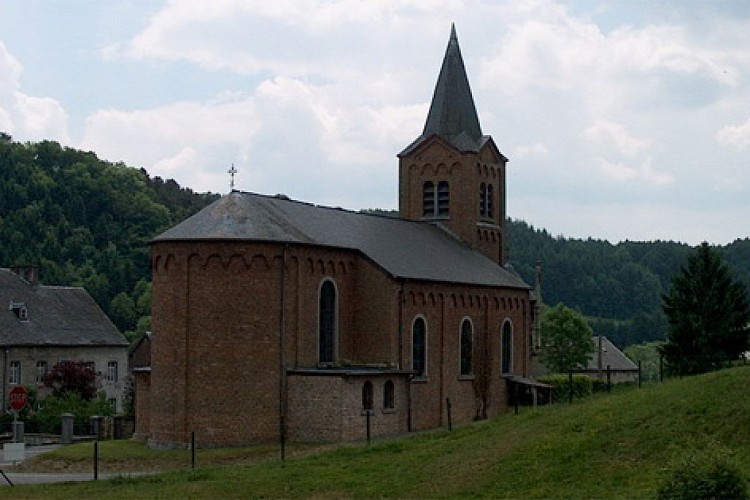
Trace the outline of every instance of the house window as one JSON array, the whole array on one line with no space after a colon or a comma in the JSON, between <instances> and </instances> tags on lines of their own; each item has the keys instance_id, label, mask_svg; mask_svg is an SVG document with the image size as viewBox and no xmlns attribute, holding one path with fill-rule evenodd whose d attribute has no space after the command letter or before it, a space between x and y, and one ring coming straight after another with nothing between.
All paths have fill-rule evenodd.
<instances>
[{"instance_id":1,"label":"house window","mask_svg":"<svg viewBox=\"0 0 750 500\"><path fill-rule=\"evenodd\" d=\"M10 361L9 381L8 379L9 384L17 385L21 384L21 378L22 374L21 369L21 362L16 360Z\"/></svg>"},{"instance_id":2,"label":"house window","mask_svg":"<svg viewBox=\"0 0 750 500\"><path fill-rule=\"evenodd\" d=\"M461 325L460 336L460 375L471 375L472 371L473 330L471 322L469 319L464 319Z\"/></svg>"},{"instance_id":3,"label":"house window","mask_svg":"<svg viewBox=\"0 0 750 500\"><path fill-rule=\"evenodd\" d=\"M40 384L44 383L44 378L48 371L48 365L47 361L41 360L36 362L36 384Z\"/></svg>"},{"instance_id":4,"label":"house window","mask_svg":"<svg viewBox=\"0 0 750 500\"><path fill-rule=\"evenodd\" d=\"M112 409L112 411L116 413L117 411L117 399L115 398L109 398L108 401L109 404Z\"/></svg>"},{"instance_id":5,"label":"house window","mask_svg":"<svg viewBox=\"0 0 750 500\"><path fill-rule=\"evenodd\" d=\"M373 385L370 381L366 381L363 385L362 392L362 406L363 410L373 410Z\"/></svg>"},{"instance_id":6,"label":"house window","mask_svg":"<svg viewBox=\"0 0 750 500\"><path fill-rule=\"evenodd\" d=\"M118 361L109 361L107 366L106 381L109 382L118 382Z\"/></svg>"},{"instance_id":7,"label":"house window","mask_svg":"<svg viewBox=\"0 0 750 500\"><path fill-rule=\"evenodd\" d=\"M512 372L512 339L513 335L511 322L508 320L503 324L501 336L501 373L508 374Z\"/></svg>"},{"instance_id":8,"label":"house window","mask_svg":"<svg viewBox=\"0 0 750 500\"><path fill-rule=\"evenodd\" d=\"M415 371L417 376L423 377L426 373L426 324L424 319L419 317L414 320L412 331L412 370Z\"/></svg>"},{"instance_id":9,"label":"house window","mask_svg":"<svg viewBox=\"0 0 750 500\"><path fill-rule=\"evenodd\" d=\"M383 405L384 409L393 409L395 406L394 402L395 398L394 395L395 393L394 384L391 380L387 380L384 386L383 401Z\"/></svg>"},{"instance_id":10,"label":"house window","mask_svg":"<svg viewBox=\"0 0 750 500\"><path fill-rule=\"evenodd\" d=\"M84 362L84 367L96 373L96 366L94 361L86 361L88 362Z\"/></svg>"},{"instance_id":11,"label":"house window","mask_svg":"<svg viewBox=\"0 0 750 500\"><path fill-rule=\"evenodd\" d=\"M438 216L445 216L449 215L450 211L450 196L449 183L446 181L441 181L438 185Z\"/></svg>"},{"instance_id":12,"label":"house window","mask_svg":"<svg viewBox=\"0 0 750 500\"><path fill-rule=\"evenodd\" d=\"M423 185L423 216L433 216L435 212L435 190L433 182L427 180Z\"/></svg>"},{"instance_id":13,"label":"house window","mask_svg":"<svg viewBox=\"0 0 750 500\"><path fill-rule=\"evenodd\" d=\"M319 304L319 363L333 363L335 360L335 353L337 318L337 306L336 289L332 280L328 279L323 282L320 289Z\"/></svg>"}]
</instances>

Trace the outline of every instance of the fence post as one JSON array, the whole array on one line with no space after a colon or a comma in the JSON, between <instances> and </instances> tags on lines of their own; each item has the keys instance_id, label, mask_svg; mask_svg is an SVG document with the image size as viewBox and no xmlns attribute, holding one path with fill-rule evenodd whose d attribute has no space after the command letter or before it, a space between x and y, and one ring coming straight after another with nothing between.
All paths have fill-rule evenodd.
<instances>
[{"instance_id":1,"label":"fence post","mask_svg":"<svg viewBox=\"0 0 750 500\"><path fill-rule=\"evenodd\" d=\"M573 374L572 370L569 370L568 376L569 390L569 404L572 404L573 400Z\"/></svg>"},{"instance_id":2,"label":"fence post","mask_svg":"<svg viewBox=\"0 0 750 500\"><path fill-rule=\"evenodd\" d=\"M515 414L518 415L519 413L519 385L518 383L514 383L514 400Z\"/></svg>"},{"instance_id":3,"label":"fence post","mask_svg":"<svg viewBox=\"0 0 750 500\"><path fill-rule=\"evenodd\" d=\"M94 481L98 480L98 440L94 440Z\"/></svg>"},{"instance_id":4,"label":"fence post","mask_svg":"<svg viewBox=\"0 0 750 500\"><path fill-rule=\"evenodd\" d=\"M607 389L608 393L611 393L611 366L609 365L607 365Z\"/></svg>"},{"instance_id":5,"label":"fence post","mask_svg":"<svg viewBox=\"0 0 750 500\"><path fill-rule=\"evenodd\" d=\"M73 440L74 430L74 415L70 413L65 413L61 415L61 440L62 444L71 444Z\"/></svg>"},{"instance_id":6,"label":"fence post","mask_svg":"<svg viewBox=\"0 0 750 500\"><path fill-rule=\"evenodd\" d=\"M191 430L191 469L195 469L196 458L195 443L195 432Z\"/></svg>"},{"instance_id":7,"label":"fence post","mask_svg":"<svg viewBox=\"0 0 750 500\"><path fill-rule=\"evenodd\" d=\"M659 353L659 382L663 382L664 369L663 365L664 355L661 353Z\"/></svg>"},{"instance_id":8,"label":"fence post","mask_svg":"<svg viewBox=\"0 0 750 500\"><path fill-rule=\"evenodd\" d=\"M372 410L367 409L369 410L365 410L366 418L366 431L367 445L369 446L371 442L371 416Z\"/></svg>"},{"instance_id":9,"label":"fence post","mask_svg":"<svg viewBox=\"0 0 750 500\"><path fill-rule=\"evenodd\" d=\"M638 387L641 388L642 384L642 361L640 360L638 360Z\"/></svg>"},{"instance_id":10,"label":"fence post","mask_svg":"<svg viewBox=\"0 0 750 500\"><path fill-rule=\"evenodd\" d=\"M451 431L452 429L451 408L451 403L450 398L446 398L447 419L448 423L448 430Z\"/></svg>"}]
</instances>

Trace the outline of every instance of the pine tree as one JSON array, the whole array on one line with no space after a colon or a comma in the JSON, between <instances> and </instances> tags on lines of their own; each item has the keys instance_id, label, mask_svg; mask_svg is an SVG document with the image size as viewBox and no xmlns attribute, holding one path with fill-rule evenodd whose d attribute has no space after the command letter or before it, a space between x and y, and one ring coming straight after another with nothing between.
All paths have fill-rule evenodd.
<instances>
[{"instance_id":1,"label":"pine tree","mask_svg":"<svg viewBox=\"0 0 750 500\"><path fill-rule=\"evenodd\" d=\"M669 322L667 342L661 349L669 368L674 373L687 374L700 373L717 368L732 360L737 359L749 348L749 336L750 313L745 286L739 282L733 281L728 267L722 260L717 250L704 243L688 258L687 265L683 267L673 280L669 293L663 296L663 308Z\"/></svg>"}]
</instances>

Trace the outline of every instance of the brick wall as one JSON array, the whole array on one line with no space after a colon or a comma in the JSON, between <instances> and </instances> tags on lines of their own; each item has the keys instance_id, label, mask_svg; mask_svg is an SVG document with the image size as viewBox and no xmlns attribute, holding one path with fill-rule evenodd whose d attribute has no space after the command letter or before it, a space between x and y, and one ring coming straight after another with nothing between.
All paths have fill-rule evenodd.
<instances>
[{"instance_id":1,"label":"brick wall","mask_svg":"<svg viewBox=\"0 0 750 500\"><path fill-rule=\"evenodd\" d=\"M185 445L194 430L200 446L237 445L278 440L282 372L280 346L283 331L283 363L286 370L318 368L318 305L321 282L332 279L338 292L337 367L375 363L383 369L411 370L411 326L416 315L424 316L427 326L427 377L408 383L399 378L397 411L373 416L374 435L394 434L406 430L410 392L412 429L428 429L446 424L445 398L451 398L453 422L471 421L478 412L477 377L459 377L459 330L462 319L469 318L474 326L474 360L479 360L486 344L488 375L486 386L488 416L507 409L507 393L500 372L500 331L505 320L513 323L513 373L528 375L528 333L530 326L528 291L456 286L448 284L403 282L391 279L357 252L305 246L286 246L253 242L160 242L152 246L153 284L151 395L149 400L148 435L152 446ZM320 436L340 435L330 440L362 439L361 380L357 377L304 377L297 375L288 378L288 415L291 436L301 440L329 440ZM376 402L385 381L373 374Z\"/></svg>"}]
</instances>

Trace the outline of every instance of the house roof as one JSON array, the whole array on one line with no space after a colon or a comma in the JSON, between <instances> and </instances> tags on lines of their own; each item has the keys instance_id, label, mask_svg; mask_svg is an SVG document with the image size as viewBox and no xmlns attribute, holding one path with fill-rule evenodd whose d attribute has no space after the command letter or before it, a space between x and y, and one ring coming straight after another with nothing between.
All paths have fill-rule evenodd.
<instances>
[{"instance_id":1,"label":"house roof","mask_svg":"<svg viewBox=\"0 0 750 500\"><path fill-rule=\"evenodd\" d=\"M605 337L601 336L601 341L602 369L606 370L608 365L612 371L638 371L637 365L631 360L618 348ZM598 371L599 336L594 336L593 340L595 344L595 352L589 360L584 371Z\"/></svg>"},{"instance_id":2,"label":"house roof","mask_svg":"<svg viewBox=\"0 0 750 500\"><path fill-rule=\"evenodd\" d=\"M280 197L233 191L186 220L156 237L152 242L188 240L248 240L310 245L345 249L359 251L393 277L407 279L460 283L473 285L524 288L530 288L512 269L500 266L481 253L462 243L440 226L390 217L357 213L341 209L317 206Z\"/></svg>"},{"instance_id":3,"label":"house roof","mask_svg":"<svg viewBox=\"0 0 750 500\"><path fill-rule=\"evenodd\" d=\"M9 346L128 346L127 341L83 288L34 285L26 281L8 269L0 268L0 345ZM22 321L16 310L24 306L28 312L28 320Z\"/></svg>"},{"instance_id":4,"label":"house roof","mask_svg":"<svg viewBox=\"0 0 750 500\"><path fill-rule=\"evenodd\" d=\"M455 26L452 26L450 38L436 85L427 119L422 134L403 151L399 155L408 154L414 150L422 143L434 135L441 137L461 152L476 152L489 140L489 136L483 136L479 120L457 38Z\"/></svg>"}]
</instances>

